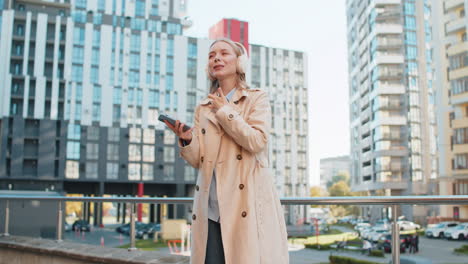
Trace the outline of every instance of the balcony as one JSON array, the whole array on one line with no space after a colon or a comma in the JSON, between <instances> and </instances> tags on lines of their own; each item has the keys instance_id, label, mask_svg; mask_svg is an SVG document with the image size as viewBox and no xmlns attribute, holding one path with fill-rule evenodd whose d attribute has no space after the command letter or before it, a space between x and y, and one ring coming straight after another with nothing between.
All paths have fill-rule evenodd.
<instances>
[{"instance_id":1,"label":"balcony","mask_svg":"<svg viewBox=\"0 0 468 264\"><path fill-rule=\"evenodd\" d=\"M398 24L376 24L375 29L375 31L377 35L394 34L401 34L403 31L403 26Z\"/></svg>"},{"instance_id":2,"label":"balcony","mask_svg":"<svg viewBox=\"0 0 468 264\"><path fill-rule=\"evenodd\" d=\"M372 69L375 65L382 64L400 64L404 63L404 56L398 53L378 52L377 51L375 59L373 60L373 64L371 67Z\"/></svg>"},{"instance_id":3,"label":"balcony","mask_svg":"<svg viewBox=\"0 0 468 264\"><path fill-rule=\"evenodd\" d=\"M468 103L468 92L464 92L459 94L451 95L450 100L451 104L456 105L460 104L464 104ZM465 67L466 70L464 70L468 72L468 67Z\"/></svg>"},{"instance_id":4,"label":"balcony","mask_svg":"<svg viewBox=\"0 0 468 264\"><path fill-rule=\"evenodd\" d=\"M453 174L453 176L455 176L459 179L468 179L468 169L454 169L456 170L452 170Z\"/></svg>"},{"instance_id":5,"label":"balcony","mask_svg":"<svg viewBox=\"0 0 468 264\"><path fill-rule=\"evenodd\" d=\"M463 154L468 152L468 144L454 144L453 147L453 154Z\"/></svg>"},{"instance_id":6,"label":"balcony","mask_svg":"<svg viewBox=\"0 0 468 264\"><path fill-rule=\"evenodd\" d=\"M464 30L465 30L465 19L463 18L458 18L458 19L451 21L449 21L446 25L446 29L445 27L446 34L451 34L460 32Z\"/></svg>"},{"instance_id":7,"label":"balcony","mask_svg":"<svg viewBox=\"0 0 468 264\"><path fill-rule=\"evenodd\" d=\"M448 56L452 56L464 52L468 51L468 42L461 42L463 43L458 43L450 46L447 50L447 54Z\"/></svg>"},{"instance_id":8,"label":"balcony","mask_svg":"<svg viewBox=\"0 0 468 264\"><path fill-rule=\"evenodd\" d=\"M463 118L457 119L452 120L452 127L453 129L464 128L468 128L468 117Z\"/></svg>"},{"instance_id":9,"label":"balcony","mask_svg":"<svg viewBox=\"0 0 468 264\"><path fill-rule=\"evenodd\" d=\"M464 3L464 0L446 0L448 1L444 1L445 11L446 12L462 7L463 7Z\"/></svg>"},{"instance_id":10,"label":"balcony","mask_svg":"<svg viewBox=\"0 0 468 264\"><path fill-rule=\"evenodd\" d=\"M388 5L397 5L401 4L401 0L374 0L372 1L373 5L373 6L378 7Z\"/></svg>"}]
</instances>

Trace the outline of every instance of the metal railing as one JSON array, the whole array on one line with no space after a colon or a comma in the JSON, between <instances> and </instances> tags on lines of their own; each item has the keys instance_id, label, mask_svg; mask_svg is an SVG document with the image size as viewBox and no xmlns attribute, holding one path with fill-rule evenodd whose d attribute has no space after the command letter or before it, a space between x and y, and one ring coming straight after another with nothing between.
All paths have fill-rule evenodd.
<instances>
[{"instance_id":1,"label":"metal railing","mask_svg":"<svg viewBox=\"0 0 468 264\"><path fill-rule=\"evenodd\" d=\"M386 205L391 206L392 210L392 263L396 264L400 264L400 251L398 219L397 213L399 205L468 205L468 195L459 195L455 196L372 196L350 197L321 197L299 198L282 198L280 202L284 205ZM57 242L62 241L62 224L63 208L62 203L67 201L74 202L106 202L131 203L130 226L130 246L129 250L135 250L135 206L139 203L168 204L191 204L194 198L118 198L96 197L71 197L49 196L34 196L12 195L0 195L0 200L5 200L5 221L4 236L9 236L9 224L10 210L9 202L16 200L28 200L57 201L58 205L57 218L58 216L57 233Z\"/></svg>"}]
</instances>

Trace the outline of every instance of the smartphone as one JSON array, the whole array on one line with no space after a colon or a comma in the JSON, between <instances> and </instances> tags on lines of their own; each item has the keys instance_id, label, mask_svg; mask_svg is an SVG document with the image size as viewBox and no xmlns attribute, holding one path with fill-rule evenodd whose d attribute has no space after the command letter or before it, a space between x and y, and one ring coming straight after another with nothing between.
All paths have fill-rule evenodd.
<instances>
[{"instance_id":1,"label":"smartphone","mask_svg":"<svg viewBox=\"0 0 468 264\"><path fill-rule=\"evenodd\" d=\"M172 125L175 126L175 122L176 122L174 119L169 117L169 116L162 114L160 114L158 118L158 120L162 122L167 121ZM190 127L184 124L183 130L184 132L190 129Z\"/></svg>"}]
</instances>

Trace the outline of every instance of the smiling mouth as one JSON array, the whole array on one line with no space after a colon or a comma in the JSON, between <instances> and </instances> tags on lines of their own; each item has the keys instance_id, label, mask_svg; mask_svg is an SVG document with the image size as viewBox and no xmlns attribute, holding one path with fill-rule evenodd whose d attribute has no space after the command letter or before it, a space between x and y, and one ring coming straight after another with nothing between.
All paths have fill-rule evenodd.
<instances>
[{"instance_id":1,"label":"smiling mouth","mask_svg":"<svg viewBox=\"0 0 468 264\"><path fill-rule=\"evenodd\" d=\"M215 70L219 70L223 68L225 66L219 65L212 68Z\"/></svg>"}]
</instances>

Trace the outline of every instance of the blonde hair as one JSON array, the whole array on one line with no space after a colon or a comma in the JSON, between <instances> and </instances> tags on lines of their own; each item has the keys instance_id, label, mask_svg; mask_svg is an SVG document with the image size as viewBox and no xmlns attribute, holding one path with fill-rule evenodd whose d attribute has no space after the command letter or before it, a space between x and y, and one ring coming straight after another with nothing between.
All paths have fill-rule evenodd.
<instances>
[{"instance_id":1,"label":"blonde hair","mask_svg":"<svg viewBox=\"0 0 468 264\"><path fill-rule=\"evenodd\" d=\"M219 38L214 41L210 46L210 48L215 44L219 42L224 42L228 44L232 47L234 51L237 56L237 61L236 70L237 76L236 83L236 87L240 89L249 89L246 80L246 71L248 60L248 56L247 52L245 48L241 43L232 41L232 40L225 38ZM210 80L210 93L212 93L219 88L219 81L211 75L209 69L208 64L206 68L208 77Z\"/></svg>"}]
</instances>

